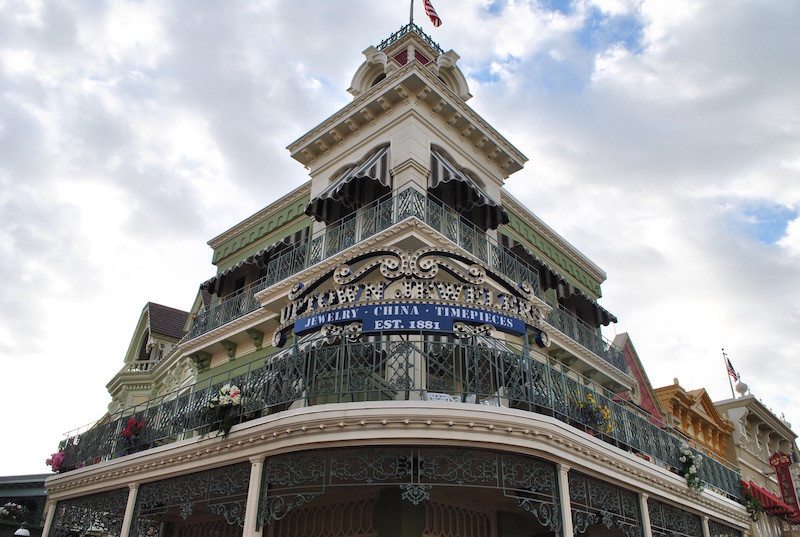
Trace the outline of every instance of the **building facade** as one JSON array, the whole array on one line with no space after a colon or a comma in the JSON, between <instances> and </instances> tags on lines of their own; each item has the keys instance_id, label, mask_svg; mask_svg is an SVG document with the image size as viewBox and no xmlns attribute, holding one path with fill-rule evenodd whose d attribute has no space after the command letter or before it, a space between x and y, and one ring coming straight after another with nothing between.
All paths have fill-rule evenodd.
<instances>
[{"instance_id":1,"label":"building facade","mask_svg":"<svg viewBox=\"0 0 800 537\"><path fill-rule=\"evenodd\" d=\"M702 490L692 489L677 471L682 449L702 450L642 404L641 371L631 371L625 349L603 339L599 328L617 319L598 304L605 273L502 188L506 178L523 167L527 158L466 103L471 96L454 51L446 52L417 26L410 23L376 46L368 48L349 90L354 100L288 146L291 156L309 170L310 181L210 241L217 274L202 284L178 339L155 360L141 360L136 353L153 339L153 304L143 313L123 369L108 385L114 399L105 418L62 441L59 473L48 479L47 535L182 536L198 535L511 537L519 535L740 536L750 530L736 467L711 456L701 468Z\"/></svg>"},{"instance_id":2,"label":"building facade","mask_svg":"<svg viewBox=\"0 0 800 537\"><path fill-rule=\"evenodd\" d=\"M764 510L752 523L751 532L757 535L770 536L799 535L796 524L800 523L797 496L800 454L797 447L795 434L787 422L778 417L751 394L746 394L747 386L739 383L740 397L716 402L716 408L734 424L732 439L728 446L728 457L736 459L741 469L743 486L748 496L755 498Z\"/></svg>"}]
</instances>

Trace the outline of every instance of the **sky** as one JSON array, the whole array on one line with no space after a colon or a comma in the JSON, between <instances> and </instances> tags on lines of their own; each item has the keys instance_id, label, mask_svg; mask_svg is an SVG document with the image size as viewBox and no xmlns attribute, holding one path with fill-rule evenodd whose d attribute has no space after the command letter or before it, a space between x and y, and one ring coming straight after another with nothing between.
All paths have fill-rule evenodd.
<instances>
[{"instance_id":1,"label":"sky","mask_svg":"<svg viewBox=\"0 0 800 537\"><path fill-rule=\"evenodd\" d=\"M306 172L284 147L352 100L346 89L363 58L361 50L378 43L408 21L408 0L120 1L51 2L0 0L0 392L6 402L0 445L0 475L48 472L44 462L67 432L102 417L111 399L104 385L119 371L143 306L149 301L189 310L201 282L215 274L207 241L306 181ZM539 0L433 0L444 25L433 29L418 1L415 20L446 50L455 49L474 96L468 103L531 160L506 181L507 190L607 272L601 303L620 319L605 335L628 332L655 387L671 384L676 377L685 389L705 388L714 401L732 396L721 353L722 346L754 395L800 430L800 70L800 3L795 0Z\"/></svg>"}]
</instances>

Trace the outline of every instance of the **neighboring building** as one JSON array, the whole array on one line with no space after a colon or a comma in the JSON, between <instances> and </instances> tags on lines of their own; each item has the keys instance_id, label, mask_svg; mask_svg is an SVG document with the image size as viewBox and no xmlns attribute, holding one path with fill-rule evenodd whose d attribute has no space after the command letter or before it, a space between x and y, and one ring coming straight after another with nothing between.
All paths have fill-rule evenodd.
<instances>
[{"instance_id":1,"label":"neighboring building","mask_svg":"<svg viewBox=\"0 0 800 537\"><path fill-rule=\"evenodd\" d=\"M800 512L797 505L798 487L798 463L800 456L796 442L797 435L791 430L789 423L779 418L751 394L744 395L748 387L740 383L737 387L741 397L715 402L716 408L733 423L732 441L728 446L728 457L737 460L742 472L742 482L747 485L748 490L767 510L757 523L751 525L753 534L759 536L800 535L796 525L800 522Z\"/></svg>"},{"instance_id":2,"label":"neighboring building","mask_svg":"<svg viewBox=\"0 0 800 537\"><path fill-rule=\"evenodd\" d=\"M45 480L51 475L47 474L8 476L0 477L0 537L11 537L20 527L24 521L32 537L39 537L42 533L46 501Z\"/></svg>"},{"instance_id":3,"label":"neighboring building","mask_svg":"<svg viewBox=\"0 0 800 537\"><path fill-rule=\"evenodd\" d=\"M661 407L668 411L676 428L710 452L720 457L726 457L726 451L734 426L730 421L720 414L711 399L703 388L687 391L676 380L672 385L656 388L655 392L660 402ZM729 461L736 462L735 458L728 457Z\"/></svg>"},{"instance_id":4,"label":"neighboring building","mask_svg":"<svg viewBox=\"0 0 800 537\"><path fill-rule=\"evenodd\" d=\"M217 275L202 283L182 340L156 360L128 352L125 368L108 385L114 399L109 414L91 428L64 441L61 473L48 479L49 507L46 529L51 536L99 534L185 536L200 535L513 537L534 535L741 536L749 527L736 467L709 460L700 474L710 487L697 494L671 468L677 467L683 437L658 415L640 363L630 372L632 345L615 346L603 339L599 328L617 319L598 304L605 273L502 188L506 177L521 169L527 158L465 103L471 97L455 51L445 52L416 25L407 25L377 46L368 48L350 87L353 101L288 146L292 157L308 169L312 180L210 241ZM136 354L154 337L154 305L149 304L131 343Z\"/></svg>"}]
</instances>

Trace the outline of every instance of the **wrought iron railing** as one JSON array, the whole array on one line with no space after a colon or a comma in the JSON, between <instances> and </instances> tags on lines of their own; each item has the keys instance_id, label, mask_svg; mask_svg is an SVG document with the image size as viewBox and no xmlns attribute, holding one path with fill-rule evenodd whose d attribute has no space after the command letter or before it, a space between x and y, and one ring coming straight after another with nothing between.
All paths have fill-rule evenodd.
<instances>
[{"instance_id":1,"label":"wrought iron railing","mask_svg":"<svg viewBox=\"0 0 800 537\"><path fill-rule=\"evenodd\" d=\"M424 31L420 26L412 22L405 25L385 39L381 41L379 45L375 48L382 51L410 32L416 33L420 38L434 49L439 55L444 54L443 49L428 35Z\"/></svg>"},{"instance_id":2,"label":"wrought iron railing","mask_svg":"<svg viewBox=\"0 0 800 537\"><path fill-rule=\"evenodd\" d=\"M322 340L301 342L237 370L196 384L191 389L169 394L115 414L84 432L70 435L60 446L65 456L62 469L69 469L175 441L197 434L206 427L202 412L224 384L237 385L243 393L242 405L230 407L231 417L239 423L292 408L330 403L404 400L457 401L511 408L551 416L594 435L608 443L650 459L667 468L680 469L680 446L687 440L676 431L658 422L617 395L595 386L587 386L578 381L579 376L562 367L554 367L530 355L527 349L517 353L493 338L485 337L474 343L462 341L433 341L425 334L373 334L369 341L342 341L322 344ZM700 478L719 492L740 500L739 471L705 451L707 457L699 469ZM123 431L132 418L144 424L133 442L123 440ZM589 400L593 408L608 415L600 421L585 412Z\"/></svg>"},{"instance_id":3,"label":"wrought iron railing","mask_svg":"<svg viewBox=\"0 0 800 537\"><path fill-rule=\"evenodd\" d=\"M552 308L551 312L546 316L545 321L555 329L579 343L579 344L619 370L629 375L629 370L623 352L607 340L603 336L579 319L567 312L559 305L548 301Z\"/></svg>"},{"instance_id":4,"label":"wrought iron railing","mask_svg":"<svg viewBox=\"0 0 800 537\"><path fill-rule=\"evenodd\" d=\"M426 223L463 249L516 282L527 281L541 298L537 270L516 254L505 248L492 238L440 201L413 188L406 188L398 192L385 195L354 214L331 224L305 241L290 246L269 261L265 276L198 313L193 319L187 338L192 339L241 317L259 308L261 304L253 297L256 293L371 237L376 234L409 217L415 217Z\"/></svg>"}]
</instances>

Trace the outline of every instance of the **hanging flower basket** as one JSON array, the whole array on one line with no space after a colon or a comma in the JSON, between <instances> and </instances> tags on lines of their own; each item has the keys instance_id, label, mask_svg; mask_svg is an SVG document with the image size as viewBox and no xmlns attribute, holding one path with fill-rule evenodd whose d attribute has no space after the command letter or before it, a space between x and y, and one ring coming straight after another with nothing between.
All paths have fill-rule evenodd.
<instances>
[{"instance_id":1,"label":"hanging flower basket","mask_svg":"<svg viewBox=\"0 0 800 537\"><path fill-rule=\"evenodd\" d=\"M23 521L27 513L27 509L23 506L12 502L9 502L0 507L0 520L17 521Z\"/></svg>"},{"instance_id":2,"label":"hanging flower basket","mask_svg":"<svg viewBox=\"0 0 800 537\"><path fill-rule=\"evenodd\" d=\"M611 413L610 408L606 405L599 404L595 399L592 393L588 393L584 399L577 404L579 417L582 423L593 431L608 435L614 431L614 423L611 418Z\"/></svg>"},{"instance_id":3,"label":"hanging flower basket","mask_svg":"<svg viewBox=\"0 0 800 537\"><path fill-rule=\"evenodd\" d=\"M134 418L130 418L127 423L120 436L120 443L123 448L122 454L126 455L134 453L146 447L139 444L140 435L144 426L144 420L140 421Z\"/></svg>"},{"instance_id":4,"label":"hanging flower basket","mask_svg":"<svg viewBox=\"0 0 800 537\"><path fill-rule=\"evenodd\" d=\"M681 446L680 455L679 459L682 464L681 474L686 479L687 485L690 489L701 490L704 486L699 476L698 471L702 460L702 456L693 452L685 442Z\"/></svg>"},{"instance_id":5,"label":"hanging flower basket","mask_svg":"<svg viewBox=\"0 0 800 537\"><path fill-rule=\"evenodd\" d=\"M214 431L218 431L217 437L221 434L223 438L227 437L230 430L237 421L236 408L243 403L241 391L238 387L234 385L226 384L220 388L218 394L211 398L207 407L201 411L201 418L206 425L201 428L201 434L204 435Z\"/></svg>"}]
</instances>

